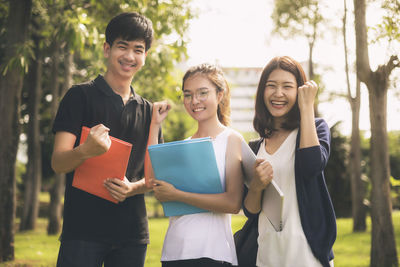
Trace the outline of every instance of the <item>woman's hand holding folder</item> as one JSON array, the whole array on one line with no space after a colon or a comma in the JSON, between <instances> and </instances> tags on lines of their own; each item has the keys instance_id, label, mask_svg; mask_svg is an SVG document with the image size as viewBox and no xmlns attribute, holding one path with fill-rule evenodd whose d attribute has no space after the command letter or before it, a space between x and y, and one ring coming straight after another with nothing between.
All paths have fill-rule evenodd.
<instances>
[{"instance_id":1,"label":"woman's hand holding folder","mask_svg":"<svg viewBox=\"0 0 400 267\"><path fill-rule=\"evenodd\" d=\"M256 214L260 212L261 208L261 201L263 191L270 183L273 177L273 170L271 164L263 159L257 159L254 168L255 168L254 177L251 181L249 188L249 192L244 202L247 209L250 213Z\"/></svg>"},{"instance_id":2,"label":"woman's hand holding folder","mask_svg":"<svg viewBox=\"0 0 400 267\"><path fill-rule=\"evenodd\" d=\"M177 199L177 191L175 187L171 184L167 182L159 180L154 180L153 187L154 194L157 200L161 202L172 201L176 201Z\"/></svg>"},{"instance_id":3,"label":"woman's hand holding folder","mask_svg":"<svg viewBox=\"0 0 400 267\"><path fill-rule=\"evenodd\" d=\"M263 159L257 159L255 165L255 176L252 180L250 184L250 190L255 191L261 191L265 189L270 183L273 177L273 170L271 164L267 161Z\"/></svg>"}]
</instances>

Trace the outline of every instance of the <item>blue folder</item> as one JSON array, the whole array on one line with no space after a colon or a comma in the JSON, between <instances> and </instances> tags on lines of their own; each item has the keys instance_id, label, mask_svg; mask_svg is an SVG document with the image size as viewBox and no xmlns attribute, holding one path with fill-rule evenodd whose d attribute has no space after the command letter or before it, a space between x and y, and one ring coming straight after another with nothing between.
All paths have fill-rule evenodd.
<instances>
[{"instance_id":1,"label":"blue folder","mask_svg":"<svg viewBox=\"0 0 400 267\"><path fill-rule=\"evenodd\" d=\"M148 149L155 177L159 180L165 181L174 185L177 189L188 192L212 194L225 192L221 183L211 138L208 137L204 138L190 139L166 143L149 146ZM181 202L172 201L168 202L162 202L162 204L165 216L175 216L205 212L209 211Z\"/></svg>"}]
</instances>

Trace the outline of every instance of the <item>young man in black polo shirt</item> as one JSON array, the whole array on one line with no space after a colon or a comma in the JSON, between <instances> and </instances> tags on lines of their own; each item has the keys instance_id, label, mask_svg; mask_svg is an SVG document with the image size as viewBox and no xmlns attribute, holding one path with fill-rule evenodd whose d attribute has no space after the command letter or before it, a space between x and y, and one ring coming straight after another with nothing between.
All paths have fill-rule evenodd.
<instances>
[{"instance_id":1,"label":"young man in black polo shirt","mask_svg":"<svg viewBox=\"0 0 400 267\"><path fill-rule=\"evenodd\" d=\"M85 267L118 266L143 266L148 242L149 242L148 225L143 193L147 191L143 178L143 166L152 111L152 104L134 92L131 83L135 74L144 64L147 53L153 38L152 22L138 13L123 13L113 18L108 25L106 31L106 41L103 48L105 58L107 58L107 70L104 76L100 75L94 80L87 83L73 86L67 93L61 102L52 128L55 135L54 149L52 157L52 168L58 173L67 173L64 207L64 220L57 266L80 266ZM109 148L111 143L109 135L119 138L132 144L132 151L124 181L110 177L104 184L110 194L120 202L116 204L82 191L72 186L74 170L87 159L105 153ZM91 128L88 138L83 144L79 145L82 125Z\"/></svg>"}]
</instances>

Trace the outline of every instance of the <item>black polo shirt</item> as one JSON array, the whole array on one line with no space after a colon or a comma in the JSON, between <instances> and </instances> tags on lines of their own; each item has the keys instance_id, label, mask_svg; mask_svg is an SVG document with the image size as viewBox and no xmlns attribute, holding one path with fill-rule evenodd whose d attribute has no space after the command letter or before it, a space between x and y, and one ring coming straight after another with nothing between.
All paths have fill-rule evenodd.
<instances>
[{"instance_id":1,"label":"black polo shirt","mask_svg":"<svg viewBox=\"0 0 400 267\"><path fill-rule=\"evenodd\" d=\"M75 147L79 144L81 130L82 126L92 127L101 123L110 129L110 135L133 144L127 169L126 176L130 181L137 181L143 177L144 159L147 144L148 134L151 118L152 104L134 92L132 88L133 97L124 105L121 97L113 91L100 74L95 80L87 83L73 86L66 94L60 103L53 127L53 132L65 131L72 133L77 137ZM67 173L64 206L64 219L61 240L84 240L105 242L115 244L128 242L135 244L144 244L149 242L148 225L144 199L143 194L133 196L118 204L113 203L71 186L74 172Z\"/></svg>"}]
</instances>

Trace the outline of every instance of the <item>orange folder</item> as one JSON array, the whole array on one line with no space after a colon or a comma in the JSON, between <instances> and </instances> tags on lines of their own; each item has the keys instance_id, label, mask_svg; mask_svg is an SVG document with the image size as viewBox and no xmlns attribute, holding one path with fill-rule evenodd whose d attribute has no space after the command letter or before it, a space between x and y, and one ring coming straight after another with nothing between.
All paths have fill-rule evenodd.
<instances>
[{"instance_id":1,"label":"orange folder","mask_svg":"<svg viewBox=\"0 0 400 267\"><path fill-rule=\"evenodd\" d=\"M111 142L110 149L105 153L99 156L93 157L86 160L78 167L75 170L72 186L76 187L89 193L105 199L115 203L119 202L113 198L103 184L104 180L108 178L118 178L123 180L125 175L132 147L132 144L110 136ZM81 133L80 144L82 144L86 139L89 133L90 129L84 126Z\"/></svg>"}]
</instances>

